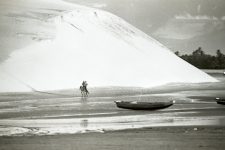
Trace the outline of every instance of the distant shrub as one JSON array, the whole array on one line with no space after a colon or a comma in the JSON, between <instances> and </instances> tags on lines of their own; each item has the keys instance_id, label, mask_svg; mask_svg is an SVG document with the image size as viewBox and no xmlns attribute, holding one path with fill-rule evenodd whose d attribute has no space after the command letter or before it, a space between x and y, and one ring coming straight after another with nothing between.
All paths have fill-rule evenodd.
<instances>
[{"instance_id":1,"label":"distant shrub","mask_svg":"<svg viewBox=\"0 0 225 150\"><path fill-rule=\"evenodd\" d=\"M207 54L203 51L201 47L198 48L198 49L192 52L192 54L188 55L187 54L181 55L180 55L179 51L176 51L175 54L184 60L195 66L200 69L225 69L225 55L219 50L216 51L216 55L215 56Z\"/></svg>"}]
</instances>

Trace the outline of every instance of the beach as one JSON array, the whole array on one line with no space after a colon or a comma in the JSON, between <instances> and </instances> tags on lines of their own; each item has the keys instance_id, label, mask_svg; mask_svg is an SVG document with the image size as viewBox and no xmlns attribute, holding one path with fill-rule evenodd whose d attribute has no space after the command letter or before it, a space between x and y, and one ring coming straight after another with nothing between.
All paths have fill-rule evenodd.
<instances>
[{"instance_id":1,"label":"beach","mask_svg":"<svg viewBox=\"0 0 225 150\"><path fill-rule=\"evenodd\" d=\"M224 77L220 72L211 74L221 82L214 83L192 84L173 84L149 89L125 87L113 87L89 88L91 94L86 98L80 97L79 89L71 90L19 93L1 93L0 98L0 149L41 149L45 150L54 149L115 149L194 149L223 149L225 141L225 107L216 103L215 97L224 98L224 90ZM116 100L122 100L126 101L130 100L147 101L165 101L174 100L175 104L168 108L151 111L139 111L117 108L114 102Z\"/></svg>"},{"instance_id":2,"label":"beach","mask_svg":"<svg viewBox=\"0 0 225 150\"><path fill-rule=\"evenodd\" d=\"M34 150L38 149L47 150L60 150L64 149L69 150L94 150L98 149L111 150L116 150L114 149L123 150L145 150L149 149L154 150L172 150L176 149L189 150L189 149L196 150L202 149L207 150L223 150L225 146L225 127L220 127L216 126L212 127L196 126L192 126L190 127L159 127L138 129L126 130L101 133L76 134L70 135L39 136L12 137L0 137L0 149L2 150L6 149L21 150Z\"/></svg>"}]
</instances>

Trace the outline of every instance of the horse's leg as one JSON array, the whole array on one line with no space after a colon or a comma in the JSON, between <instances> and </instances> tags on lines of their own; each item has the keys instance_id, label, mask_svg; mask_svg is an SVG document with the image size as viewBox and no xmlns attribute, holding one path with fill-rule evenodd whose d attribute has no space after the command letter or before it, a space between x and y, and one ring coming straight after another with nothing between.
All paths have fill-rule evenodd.
<instances>
[{"instance_id":1,"label":"horse's leg","mask_svg":"<svg viewBox=\"0 0 225 150\"><path fill-rule=\"evenodd\" d=\"M82 91L82 87L80 86L81 97L83 97Z\"/></svg>"},{"instance_id":2,"label":"horse's leg","mask_svg":"<svg viewBox=\"0 0 225 150\"><path fill-rule=\"evenodd\" d=\"M88 97L88 92L86 92L86 96Z\"/></svg>"},{"instance_id":3,"label":"horse's leg","mask_svg":"<svg viewBox=\"0 0 225 150\"><path fill-rule=\"evenodd\" d=\"M85 93L88 98L88 96L89 93L86 86L84 89L84 91Z\"/></svg>"}]
</instances>

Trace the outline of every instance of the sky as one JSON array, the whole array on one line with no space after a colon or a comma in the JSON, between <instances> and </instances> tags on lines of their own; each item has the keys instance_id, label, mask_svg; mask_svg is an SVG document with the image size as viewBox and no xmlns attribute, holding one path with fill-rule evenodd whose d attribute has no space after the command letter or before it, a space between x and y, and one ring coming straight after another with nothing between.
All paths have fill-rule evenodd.
<instances>
[{"instance_id":1,"label":"sky","mask_svg":"<svg viewBox=\"0 0 225 150\"><path fill-rule=\"evenodd\" d=\"M216 50L219 49L225 54L225 0L65 0L67 1L101 9L106 10L121 17L144 32L153 37L162 43L173 51L179 51L183 54L190 53L195 50L200 46L207 53L211 54L215 54Z\"/></svg>"}]
</instances>

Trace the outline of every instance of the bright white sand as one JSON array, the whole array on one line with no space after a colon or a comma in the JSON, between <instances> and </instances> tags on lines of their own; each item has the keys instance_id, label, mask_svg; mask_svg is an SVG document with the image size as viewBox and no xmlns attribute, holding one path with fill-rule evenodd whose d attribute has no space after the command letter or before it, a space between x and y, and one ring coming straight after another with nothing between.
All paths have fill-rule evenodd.
<instances>
[{"instance_id":1,"label":"bright white sand","mask_svg":"<svg viewBox=\"0 0 225 150\"><path fill-rule=\"evenodd\" d=\"M109 13L95 9L56 1L57 2L49 1L46 2L42 1L33 3L27 2L26 7L30 8L31 4L36 4L34 9L36 14L42 7L46 12L40 14L45 16L48 11L53 11L46 9L52 5L56 7L62 6L63 9L69 10L74 9L68 12L59 12L49 17L44 18L43 16L38 21L42 23L50 21L49 25L54 25L55 30L53 30L54 36L50 39L42 40L25 48L19 49L11 53L8 59L7 59L0 64L0 71L3 72L0 76L0 92L13 91L25 91L29 90L28 85L38 90L50 90L72 88L75 86L79 86L81 81L87 80L91 86L120 86L143 87L151 87L171 83L189 83L212 82L218 81L182 60L161 44L144 33L118 17ZM21 13L22 9L19 9L13 16L20 19L25 17L27 22L31 21L34 25L33 19L38 16L30 13L31 9ZM42 29L46 29L44 25ZM48 33L44 31L40 33Z\"/></svg>"}]
</instances>

